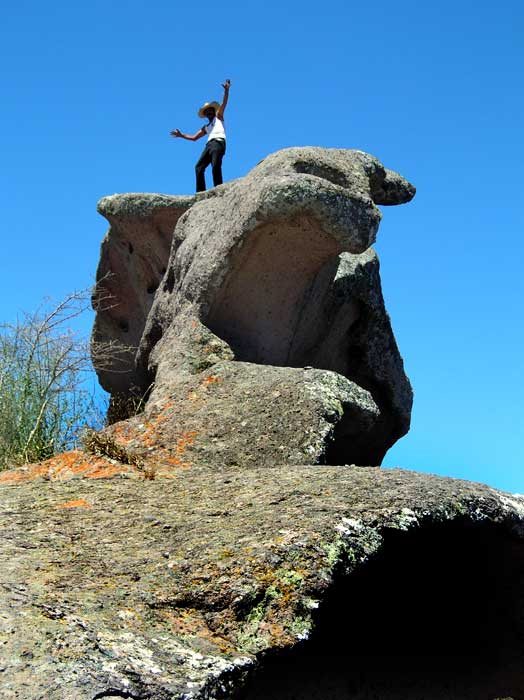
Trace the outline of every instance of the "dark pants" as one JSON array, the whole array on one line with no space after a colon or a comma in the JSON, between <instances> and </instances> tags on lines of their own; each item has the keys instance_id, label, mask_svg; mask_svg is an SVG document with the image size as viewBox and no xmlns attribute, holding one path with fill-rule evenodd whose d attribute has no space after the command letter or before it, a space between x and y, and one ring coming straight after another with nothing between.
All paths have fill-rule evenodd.
<instances>
[{"instance_id":1,"label":"dark pants","mask_svg":"<svg viewBox=\"0 0 524 700\"><path fill-rule=\"evenodd\" d=\"M205 191L206 187L205 178L205 169L212 163L213 184L216 186L223 183L222 172L222 160L226 150L226 142L222 139L213 139L207 142L206 146L200 158L195 167L196 179L196 192Z\"/></svg>"}]
</instances>

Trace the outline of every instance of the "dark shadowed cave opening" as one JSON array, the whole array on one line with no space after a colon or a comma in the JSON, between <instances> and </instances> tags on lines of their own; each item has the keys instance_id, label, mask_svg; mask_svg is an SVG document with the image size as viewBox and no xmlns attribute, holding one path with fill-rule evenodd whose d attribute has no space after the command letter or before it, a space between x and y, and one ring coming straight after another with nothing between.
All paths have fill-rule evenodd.
<instances>
[{"instance_id":1,"label":"dark shadowed cave opening","mask_svg":"<svg viewBox=\"0 0 524 700\"><path fill-rule=\"evenodd\" d=\"M387 531L382 549L355 574L340 578L318 611L317 625L309 640L300 644L292 651L271 653L263 660L261 669L241 696L243 700L420 700L492 700L496 698L524 700L524 543L491 524L479 524L458 520L409 532Z\"/></svg>"}]
</instances>

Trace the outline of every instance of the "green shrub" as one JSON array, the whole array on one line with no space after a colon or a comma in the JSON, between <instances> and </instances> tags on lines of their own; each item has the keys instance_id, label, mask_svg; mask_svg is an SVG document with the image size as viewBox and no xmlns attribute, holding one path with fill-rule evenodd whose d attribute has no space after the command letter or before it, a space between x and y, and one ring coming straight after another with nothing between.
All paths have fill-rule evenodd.
<instances>
[{"instance_id":1,"label":"green shrub","mask_svg":"<svg viewBox=\"0 0 524 700\"><path fill-rule=\"evenodd\" d=\"M101 425L103 412L94 396L93 375L88 342L80 338L68 327L70 322L88 308L88 292L80 292L68 296L64 301L50 309L43 307L33 314L24 314L16 323L0 325L0 469L26 462L42 461L56 453L76 446L84 425Z\"/></svg>"}]
</instances>

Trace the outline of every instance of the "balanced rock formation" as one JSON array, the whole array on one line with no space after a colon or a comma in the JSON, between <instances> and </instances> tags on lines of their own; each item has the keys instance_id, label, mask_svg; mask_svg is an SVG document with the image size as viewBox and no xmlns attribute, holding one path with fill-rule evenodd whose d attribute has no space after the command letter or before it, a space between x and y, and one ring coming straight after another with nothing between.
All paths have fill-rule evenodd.
<instances>
[{"instance_id":1,"label":"balanced rock formation","mask_svg":"<svg viewBox=\"0 0 524 700\"><path fill-rule=\"evenodd\" d=\"M308 439L296 454L297 463L338 463L379 464L388 448L409 429L412 395L382 298L377 256L372 249L381 216L377 204L399 204L410 200L416 190L398 174L385 169L377 159L359 151L295 147L269 156L246 177L192 198L168 198L155 195L115 196L103 199L98 208L112 222L102 248L93 347L112 341L125 348L112 365L94 359L102 385L120 400L134 393L140 395L152 388L145 414L170 404L180 431L194 430L185 419L192 413L191 390L212 375L201 375L213 367L212 376L225 385L223 391L208 394L205 414L199 414L200 435L193 448L196 452L211 437L231 445L243 425L249 421L251 434L270 435L265 448L233 450L232 463L279 457L289 458L277 428L295 412L298 418L288 425L303 436L308 425L318 445L313 450ZM172 225L172 246L168 257L166 245L167 236L159 221ZM259 411L256 426L251 419L257 407L263 407L265 397L272 407ZM316 372L299 376L296 368L313 367ZM308 405L301 416L299 407Z\"/></svg>"}]
</instances>

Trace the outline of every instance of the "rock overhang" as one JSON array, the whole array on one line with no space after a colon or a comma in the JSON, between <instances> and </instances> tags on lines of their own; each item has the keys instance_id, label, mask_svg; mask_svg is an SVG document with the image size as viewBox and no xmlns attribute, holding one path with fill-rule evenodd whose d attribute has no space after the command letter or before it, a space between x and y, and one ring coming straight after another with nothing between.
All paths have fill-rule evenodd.
<instances>
[{"instance_id":1,"label":"rock overhang","mask_svg":"<svg viewBox=\"0 0 524 700\"><path fill-rule=\"evenodd\" d=\"M355 194L364 194L372 198L375 204L391 205L409 202L415 195L416 189L411 183L399 174L384 167L377 158L363 151L355 149L346 149L311 147L291 147L274 153L266 157L252 172L259 174L285 173L290 174L305 174L329 182Z\"/></svg>"},{"instance_id":2,"label":"rock overhang","mask_svg":"<svg viewBox=\"0 0 524 700\"><path fill-rule=\"evenodd\" d=\"M361 192L352 192L345 188L313 175L305 174L289 174L280 176L268 176L260 181L261 187L259 198L255 206L254 217L256 224L279 219L283 222L291 217L310 216L325 234L333 238L339 253L344 252L361 253L374 243L382 215L370 196Z\"/></svg>"},{"instance_id":3,"label":"rock overhang","mask_svg":"<svg viewBox=\"0 0 524 700\"><path fill-rule=\"evenodd\" d=\"M399 528L384 528L380 548L366 560L351 577L340 575L316 612L316 622L307 641L300 643L291 650L268 654L258 673L250 681L245 700L293 700L346 699L417 700L428 696L436 700L519 697L524 687L524 665L522 661L522 631L524 608L521 594L524 572L524 553L521 539L491 522L471 521L466 515L435 523L430 517L420 518L412 509L405 509L398 520L412 521ZM363 529L359 521L340 524L350 536L354 528ZM372 530L368 536L372 541L377 532Z\"/></svg>"}]
</instances>

